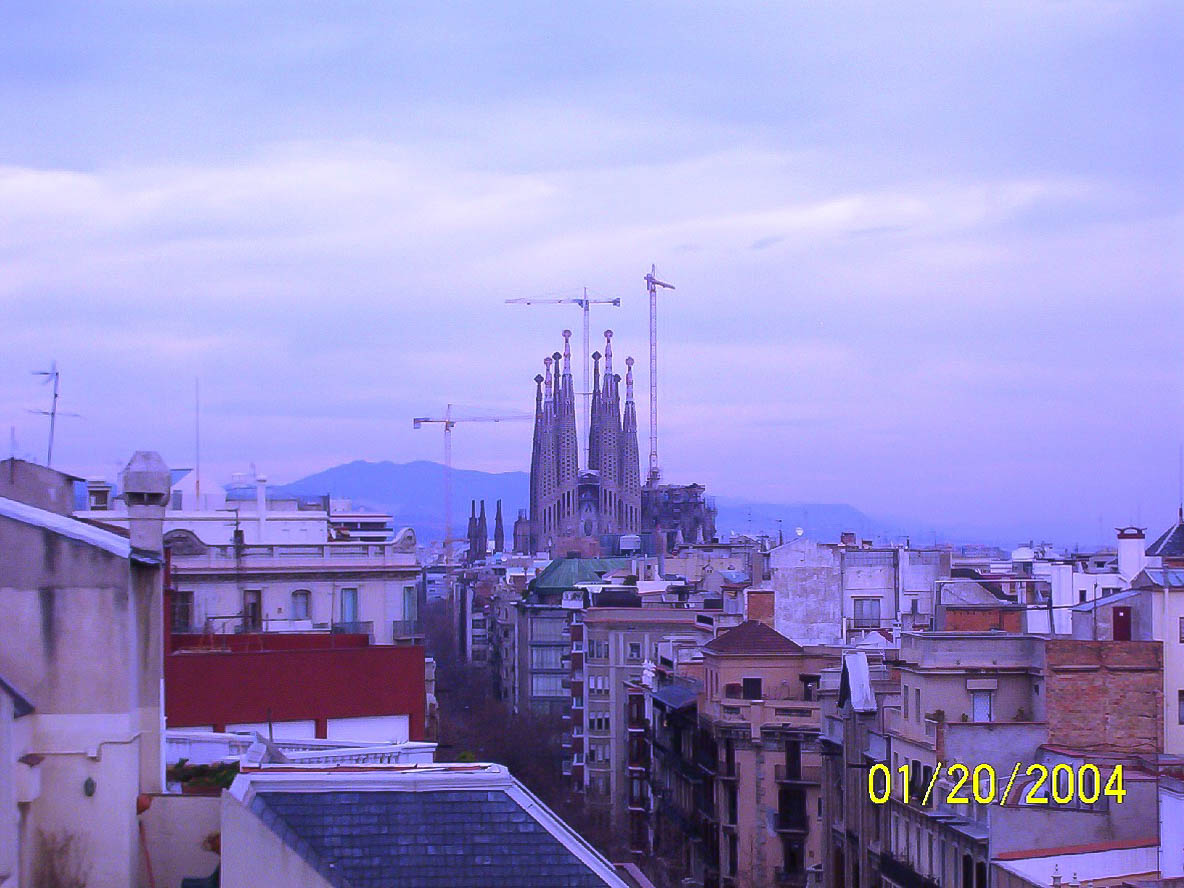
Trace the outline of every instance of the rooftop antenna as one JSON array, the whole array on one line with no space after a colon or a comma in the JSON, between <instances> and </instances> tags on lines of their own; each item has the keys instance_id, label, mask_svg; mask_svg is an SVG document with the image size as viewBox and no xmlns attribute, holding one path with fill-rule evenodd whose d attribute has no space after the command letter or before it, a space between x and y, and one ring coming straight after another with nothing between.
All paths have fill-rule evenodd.
<instances>
[{"instance_id":1,"label":"rooftop antenna","mask_svg":"<svg viewBox=\"0 0 1184 888\"><path fill-rule=\"evenodd\" d=\"M650 399L650 446L648 484L655 487L660 477L657 448L657 288L676 289L673 285L659 280L656 276L656 266L652 264L650 273L645 276L649 298L650 365L649 369Z\"/></svg>"},{"instance_id":2,"label":"rooftop antenna","mask_svg":"<svg viewBox=\"0 0 1184 888\"><path fill-rule=\"evenodd\" d=\"M195 397L195 495L196 501L195 505L198 510L202 510L201 487L200 407L200 392L199 379L195 377L194 391Z\"/></svg>"},{"instance_id":3,"label":"rooftop antenna","mask_svg":"<svg viewBox=\"0 0 1184 888\"><path fill-rule=\"evenodd\" d=\"M586 432L590 419L591 380L590 375L590 304L602 304L620 307L621 301L620 297L608 298L589 298L588 287L583 287L583 297L567 298L518 298L505 300L506 304L536 305L541 304L576 304L582 309L583 319L583 378L582 382L583 420ZM585 469L588 465L588 455L589 437L587 433L579 436L583 444L583 456Z\"/></svg>"},{"instance_id":4,"label":"rooftop antenna","mask_svg":"<svg viewBox=\"0 0 1184 888\"><path fill-rule=\"evenodd\" d=\"M57 415L76 417L80 415L76 413L59 413L58 408L60 374L54 359L48 371L33 371L34 375L45 377L44 382L52 384L52 397L50 410L29 410L34 414L50 416L46 466L52 468L52 460L56 421Z\"/></svg>"}]
</instances>

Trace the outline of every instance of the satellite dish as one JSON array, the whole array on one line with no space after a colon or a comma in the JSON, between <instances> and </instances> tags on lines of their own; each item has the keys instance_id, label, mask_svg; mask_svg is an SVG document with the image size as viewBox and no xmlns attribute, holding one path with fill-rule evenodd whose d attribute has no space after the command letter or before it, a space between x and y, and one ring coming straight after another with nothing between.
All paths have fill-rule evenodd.
<instances>
[{"instance_id":1,"label":"satellite dish","mask_svg":"<svg viewBox=\"0 0 1184 888\"><path fill-rule=\"evenodd\" d=\"M804 529L800 526L795 528L795 532L796 536L800 537L804 535Z\"/></svg>"}]
</instances>

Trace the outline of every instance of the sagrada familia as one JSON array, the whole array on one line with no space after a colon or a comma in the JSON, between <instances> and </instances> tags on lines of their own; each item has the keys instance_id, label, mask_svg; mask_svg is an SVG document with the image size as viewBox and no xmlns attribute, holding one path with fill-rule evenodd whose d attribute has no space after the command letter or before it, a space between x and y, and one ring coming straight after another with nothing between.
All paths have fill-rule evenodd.
<instances>
[{"instance_id":1,"label":"sagrada familia","mask_svg":"<svg viewBox=\"0 0 1184 888\"><path fill-rule=\"evenodd\" d=\"M564 330L564 353L556 352L544 360L545 372L536 376L535 415L531 462L528 519L515 525L515 550L525 552L549 551L560 540L638 533L642 523L642 486L639 457L637 419L633 385L633 358L626 358L624 403L621 397L621 376L613 370L612 331L606 331L604 353L593 352L594 364L588 434L588 465L582 471L578 464L579 445L576 421L576 397L571 370L570 330Z\"/></svg>"}]
</instances>

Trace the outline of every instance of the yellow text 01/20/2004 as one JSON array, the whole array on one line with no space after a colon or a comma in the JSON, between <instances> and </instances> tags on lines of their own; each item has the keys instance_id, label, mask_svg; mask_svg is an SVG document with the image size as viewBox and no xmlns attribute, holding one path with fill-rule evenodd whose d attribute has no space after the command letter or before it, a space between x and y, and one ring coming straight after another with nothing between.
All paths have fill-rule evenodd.
<instances>
[{"instance_id":1,"label":"yellow text 01/20/2004","mask_svg":"<svg viewBox=\"0 0 1184 888\"><path fill-rule=\"evenodd\" d=\"M1085 763L1075 767L1064 762L1053 765L1016 763L1005 782L999 779L994 766L989 764L937 763L931 774L919 774L907 763L899 765L895 773L883 762L871 766L868 773L868 795L873 804L885 804L893 795L893 787L897 789L895 797L904 803L964 805L974 802L982 805L1016 803L1031 805L1093 805L1106 798L1121 804L1126 794L1122 765L1115 765L1104 772L1097 764Z\"/></svg>"}]
</instances>

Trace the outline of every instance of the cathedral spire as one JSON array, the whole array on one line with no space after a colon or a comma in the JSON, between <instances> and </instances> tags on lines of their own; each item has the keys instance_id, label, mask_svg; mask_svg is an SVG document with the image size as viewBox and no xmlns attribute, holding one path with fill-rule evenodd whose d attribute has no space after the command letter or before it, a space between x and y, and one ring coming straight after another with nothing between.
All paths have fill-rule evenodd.
<instances>
[{"instance_id":1,"label":"cathedral spire","mask_svg":"<svg viewBox=\"0 0 1184 888\"><path fill-rule=\"evenodd\" d=\"M625 362L627 367L626 376L626 403L633 403L634 399L634 390L633 371L634 359L631 357L627 357Z\"/></svg>"},{"instance_id":2,"label":"cathedral spire","mask_svg":"<svg viewBox=\"0 0 1184 888\"><path fill-rule=\"evenodd\" d=\"M544 403L544 410L553 406L552 382L551 371L552 358L549 356L544 359L545 368L544 383L544 392L545 396Z\"/></svg>"},{"instance_id":3,"label":"cathedral spire","mask_svg":"<svg viewBox=\"0 0 1184 888\"><path fill-rule=\"evenodd\" d=\"M494 529L494 552L497 553L504 551L505 543L503 519L502 506L502 499L496 500L496 507Z\"/></svg>"},{"instance_id":4,"label":"cathedral spire","mask_svg":"<svg viewBox=\"0 0 1184 888\"><path fill-rule=\"evenodd\" d=\"M588 419L588 469L596 471L600 470L600 428L602 411L600 401L600 360L602 356L599 351L594 351L591 356L593 360L593 374L591 394L590 415Z\"/></svg>"},{"instance_id":5,"label":"cathedral spire","mask_svg":"<svg viewBox=\"0 0 1184 888\"><path fill-rule=\"evenodd\" d=\"M553 395L554 407L557 412L560 399L561 388L560 365L561 354L557 351L551 355L555 368L555 375Z\"/></svg>"}]
</instances>

